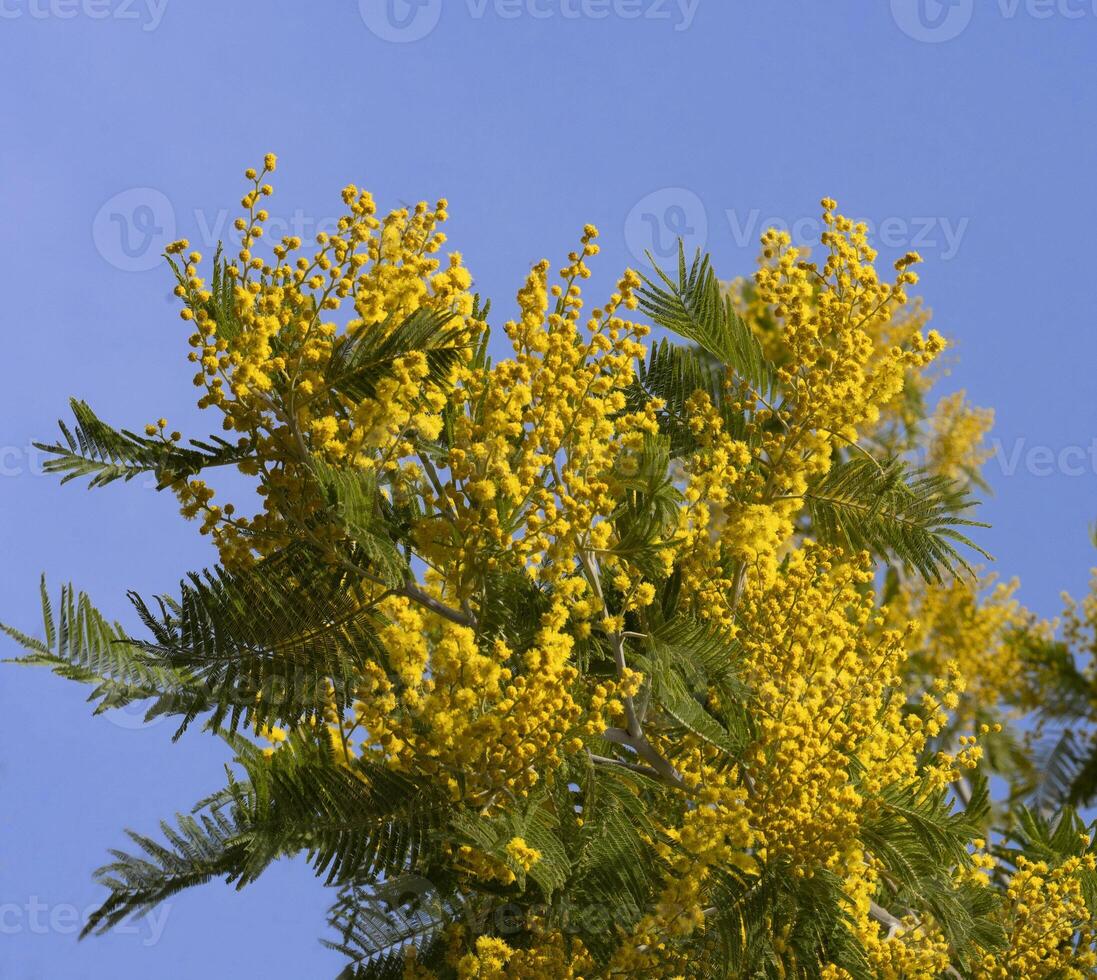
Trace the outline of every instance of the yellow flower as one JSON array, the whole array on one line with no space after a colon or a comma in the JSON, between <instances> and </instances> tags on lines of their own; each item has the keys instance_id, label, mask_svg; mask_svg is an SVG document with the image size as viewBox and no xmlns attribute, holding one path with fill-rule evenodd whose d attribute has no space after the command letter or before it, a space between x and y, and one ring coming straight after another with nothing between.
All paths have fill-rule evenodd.
<instances>
[{"instance_id":1,"label":"yellow flower","mask_svg":"<svg viewBox=\"0 0 1097 980\"><path fill-rule=\"evenodd\" d=\"M541 853L537 850L528 846L525 840L520 837L514 837L508 843L505 849L508 856L527 873L541 858Z\"/></svg>"}]
</instances>

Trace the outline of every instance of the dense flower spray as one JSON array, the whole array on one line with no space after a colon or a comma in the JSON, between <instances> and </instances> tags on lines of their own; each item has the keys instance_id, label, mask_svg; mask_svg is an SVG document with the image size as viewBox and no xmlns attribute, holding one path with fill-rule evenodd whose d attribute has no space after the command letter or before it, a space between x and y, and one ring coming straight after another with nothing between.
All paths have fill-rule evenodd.
<instances>
[{"instance_id":1,"label":"dense flower spray","mask_svg":"<svg viewBox=\"0 0 1097 980\"><path fill-rule=\"evenodd\" d=\"M559 269L542 260L530 268L502 337L491 343L488 313L458 252L445 253L446 200L380 214L369 192L348 185L338 226L309 245L290 235L262 251L275 157L247 173L238 253L202 273L203 257L182 240L170 246L202 407L218 412L224 435L190 445L161 418L140 436L111 430L80 406L81 436L56 447L55 469L101 474L102 457L153 471L219 550L220 567L154 612L139 605L154 643L112 634L129 687L110 674L114 703L158 697L155 710L199 718L232 741L245 772L176 843L209 874L247 879L280 854L305 851L343 892L332 916L355 977L457 978L1093 976L1094 853L1074 814L998 818L987 803L985 773L1007 773L1010 719L1033 708L1052 667L1055 630L1019 605L1015 586L972 574L962 554L990 416L954 394L926 413L931 366L947 345L908 294L920 257L909 252L883 277L866 231L825 199L818 255L770 230L753 280L721 284L702 257L648 279L628 269L595 307L585 298L600 235L589 225ZM123 862L120 886L93 926L155 902L156 887ZM204 473L230 464L255 481L255 501L222 502ZM1095 616L1074 606L1066 630L1078 642Z\"/></svg>"}]
</instances>

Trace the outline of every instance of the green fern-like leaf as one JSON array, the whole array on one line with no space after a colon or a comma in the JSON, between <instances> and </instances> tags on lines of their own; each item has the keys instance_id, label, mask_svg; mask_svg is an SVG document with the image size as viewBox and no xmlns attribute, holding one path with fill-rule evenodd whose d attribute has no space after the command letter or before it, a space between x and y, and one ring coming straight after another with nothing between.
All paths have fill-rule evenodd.
<instances>
[{"instance_id":1,"label":"green fern-like leaf","mask_svg":"<svg viewBox=\"0 0 1097 980\"><path fill-rule=\"evenodd\" d=\"M744 415L729 403L724 391L724 372L710 354L701 348L682 347L664 340L652 345L647 362L638 363L636 377L626 393L628 411L638 411L651 401L659 401L662 406L656 413L661 433L669 439L671 456L676 459L687 456L697 448L696 436L690 426L689 400L696 392L703 392L720 411L728 432L737 438L748 438Z\"/></svg>"},{"instance_id":2,"label":"green fern-like leaf","mask_svg":"<svg viewBox=\"0 0 1097 980\"><path fill-rule=\"evenodd\" d=\"M429 882L418 877L398 876L375 885L346 887L329 913L329 923L341 937L338 942L324 941L326 946L347 956L350 962L338 980L403 980L408 948L415 947L417 962L423 966L441 965L441 933L453 914L432 890Z\"/></svg>"},{"instance_id":3,"label":"green fern-like leaf","mask_svg":"<svg viewBox=\"0 0 1097 980\"><path fill-rule=\"evenodd\" d=\"M130 596L153 639L139 644L166 664L196 677L210 694L211 726L237 728L242 724L291 724L324 714L329 684L342 704L347 704L366 659L383 660L383 652L376 635L377 615L346 576L305 546L286 549L248 569L232 572L218 567L182 582L179 599L158 599L156 612L135 593ZM184 724L198 714L191 712Z\"/></svg>"},{"instance_id":4,"label":"green fern-like leaf","mask_svg":"<svg viewBox=\"0 0 1097 980\"><path fill-rule=\"evenodd\" d=\"M144 701L152 701L149 717L162 712L167 704L193 707L205 704L204 690L193 675L165 664L142 648L139 643L130 638L118 623L111 623L97 611L88 597L68 585L62 587L55 613L43 576L40 588L45 640L40 640L1 623L0 628L28 651L27 655L13 661L18 664L49 667L57 676L94 686L88 700L96 704L95 714Z\"/></svg>"},{"instance_id":5,"label":"green fern-like leaf","mask_svg":"<svg viewBox=\"0 0 1097 980\"><path fill-rule=\"evenodd\" d=\"M804 497L810 515L812 532L819 540L855 551L865 550L896 561L932 581L940 581L945 573L961 567L971 573L970 565L957 548L969 548L987 558L991 557L968 538L962 529L987 526L961 516L975 504L964 487L941 476L929 476L911 472L905 463L895 458L880 463L871 458L857 457L833 466L829 472L810 487Z\"/></svg>"},{"instance_id":6,"label":"green fern-like leaf","mask_svg":"<svg viewBox=\"0 0 1097 980\"><path fill-rule=\"evenodd\" d=\"M327 369L327 384L330 389L354 401L359 401L376 396L376 386L382 378L390 375L397 360L413 352L424 352L429 366L428 384L444 385L451 369L470 348L467 333L454 312L419 309L398 323L387 322L342 338L337 342Z\"/></svg>"},{"instance_id":7,"label":"green fern-like leaf","mask_svg":"<svg viewBox=\"0 0 1097 980\"><path fill-rule=\"evenodd\" d=\"M639 294L640 307L656 324L698 344L721 363L732 369L764 397L770 397L776 388L775 371L750 328L735 311L730 297L721 286L711 266L709 258L698 251L691 264L687 266L683 243L679 242L678 279L673 281L659 266L654 267L659 282L646 278Z\"/></svg>"},{"instance_id":8,"label":"green fern-like leaf","mask_svg":"<svg viewBox=\"0 0 1097 980\"><path fill-rule=\"evenodd\" d=\"M370 471L339 469L314 459L311 464L334 518L344 527L361 552L361 564L378 579L391 588L398 588L409 578L410 572L407 562L389 535L386 511L388 504L379 491L375 475Z\"/></svg>"},{"instance_id":9,"label":"green fern-like leaf","mask_svg":"<svg viewBox=\"0 0 1097 980\"><path fill-rule=\"evenodd\" d=\"M239 826L230 815L215 810L198 817L182 815L177 818L177 827L165 822L160 825L167 844L133 832L128 834L144 856L112 851L115 861L98 870L96 880L111 891L109 897L88 919L82 935L105 933L130 916L144 914L179 892L220 877L241 887L248 882L244 872L248 847L248 830Z\"/></svg>"},{"instance_id":10,"label":"green fern-like leaf","mask_svg":"<svg viewBox=\"0 0 1097 980\"><path fill-rule=\"evenodd\" d=\"M192 440L189 448L166 443L160 439L139 435L124 429L116 429L101 420L85 402L73 399L70 403L74 416L72 428L59 420L63 440L55 443L35 443L36 448L51 455L44 463L45 472L62 474L61 483L88 476L90 487L104 486L119 479L129 481L142 474L155 474L159 489L209 468L235 464L249 457L250 450L247 444L234 444L212 435L208 441Z\"/></svg>"},{"instance_id":11,"label":"green fern-like leaf","mask_svg":"<svg viewBox=\"0 0 1097 980\"><path fill-rule=\"evenodd\" d=\"M931 914L947 936L956 955L963 964L979 950L1000 949L1005 939L993 916L998 900L989 889L971 885L957 886L949 869L970 865L968 846L977 835L990 807L986 780L976 775L968 805L964 810L956 810L944 791L927 792L919 785L892 786L883 791L862 829L862 839L886 875L893 890L887 897L889 903Z\"/></svg>"}]
</instances>

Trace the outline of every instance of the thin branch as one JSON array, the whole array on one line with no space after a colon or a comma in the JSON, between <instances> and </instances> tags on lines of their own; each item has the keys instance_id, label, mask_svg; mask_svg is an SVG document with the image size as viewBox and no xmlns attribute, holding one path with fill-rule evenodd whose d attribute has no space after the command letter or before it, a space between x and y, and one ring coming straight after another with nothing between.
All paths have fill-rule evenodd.
<instances>
[{"instance_id":1,"label":"thin branch","mask_svg":"<svg viewBox=\"0 0 1097 980\"><path fill-rule=\"evenodd\" d=\"M472 628L477 627L477 620L468 607L463 611L456 610L431 597L409 581L396 592L422 605L442 617L454 623Z\"/></svg>"},{"instance_id":2,"label":"thin branch","mask_svg":"<svg viewBox=\"0 0 1097 980\"><path fill-rule=\"evenodd\" d=\"M888 939L892 938L899 932L907 928L902 921L871 899L869 905L869 912L871 917L882 924L888 927Z\"/></svg>"},{"instance_id":3,"label":"thin branch","mask_svg":"<svg viewBox=\"0 0 1097 980\"><path fill-rule=\"evenodd\" d=\"M590 758L593 763L600 765L610 765L626 769L648 777L661 782L663 778L654 768L647 766L628 762L624 760L594 754L590 754Z\"/></svg>"},{"instance_id":4,"label":"thin branch","mask_svg":"<svg viewBox=\"0 0 1097 980\"><path fill-rule=\"evenodd\" d=\"M676 788L684 790L688 788L685 782L674 766L661 755L643 734L634 735L624 729L610 728L603 733L603 737L609 741L632 749L638 756L649 764L662 781Z\"/></svg>"}]
</instances>

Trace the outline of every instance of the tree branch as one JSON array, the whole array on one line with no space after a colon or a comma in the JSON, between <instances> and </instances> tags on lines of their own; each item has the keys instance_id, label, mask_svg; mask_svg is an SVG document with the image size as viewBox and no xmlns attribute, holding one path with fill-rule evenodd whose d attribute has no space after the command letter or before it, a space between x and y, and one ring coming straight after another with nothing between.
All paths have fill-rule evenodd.
<instances>
[{"instance_id":1,"label":"tree branch","mask_svg":"<svg viewBox=\"0 0 1097 980\"><path fill-rule=\"evenodd\" d=\"M634 735L624 729L610 728L603 733L603 737L611 742L630 748L656 772L660 780L678 789L687 790L687 785L673 765L661 755L643 734Z\"/></svg>"}]
</instances>

